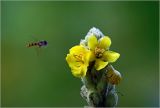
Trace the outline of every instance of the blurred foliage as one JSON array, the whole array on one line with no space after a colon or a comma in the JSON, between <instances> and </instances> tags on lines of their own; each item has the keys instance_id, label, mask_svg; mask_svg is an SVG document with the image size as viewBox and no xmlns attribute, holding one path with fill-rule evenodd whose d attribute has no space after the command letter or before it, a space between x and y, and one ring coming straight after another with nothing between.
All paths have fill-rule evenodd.
<instances>
[{"instance_id":1,"label":"blurred foliage","mask_svg":"<svg viewBox=\"0 0 160 108\"><path fill-rule=\"evenodd\" d=\"M89 2L80 1L78 2L54 2L50 1L46 2L1 1L2 17L2 36L1 40L2 44L2 83L1 88L2 102L2 106L16 106L14 107L22 106L31 107L67 106L82 106L86 105L85 101L81 98L80 94L81 80L73 77L67 64L65 58L69 48L79 43L80 39L84 38L89 29L94 26L100 29L105 34L110 36L112 40L111 50L113 49L121 54L120 59L115 63L113 65L116 69L122 73L123 80L119 86L117 87L118 91L124 94L124 96L119 96L119 101L118 106L137 106L141 107L158 106L158 91L158 65L158 43L159 39L158 35L158 16L159 12L158 2L128 2L116 2L106 1L98 2L99 1ZM26 48L26 43L34 41L33 37L34 37L40 40L48 40L48 46L41 49L39 56L37 56L34 48Z\"/></svg>"}]
</instances>

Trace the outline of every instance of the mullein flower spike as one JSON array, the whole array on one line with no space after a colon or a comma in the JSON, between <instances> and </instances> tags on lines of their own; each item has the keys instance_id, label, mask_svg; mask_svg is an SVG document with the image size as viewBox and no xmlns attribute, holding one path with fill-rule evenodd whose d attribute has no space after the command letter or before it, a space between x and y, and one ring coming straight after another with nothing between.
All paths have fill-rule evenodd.
<instances>
[{"instance_id":1,"label":"mullein flower spike","mask_svg":"<svg viewBox=\"0 0 160 108\"><path fill-rule=\"evenodd\" d=\"M108 50L111 44L111 40L108 36L104 36L102 32L98 29L96 28L92 28L88 33L84 40L81 40L80 44L72 47L69 51L69 54L67 54L66 60L68 64L71 69L72 74L76 77L77 77L81 78L84 85L81 90L81 94L84 99L85 97L85 99L90 106L99 106L97 107L104 106L102 107L111 106L116 106L118 97L116 97L115 89L115 83L117 86L121 80L121 74L113 68L114 67L109 64L115 62L120 56L120 54L116 52ZM111 98L113 98L112 100L111 102Z\"/></svg>"}]
</instances>

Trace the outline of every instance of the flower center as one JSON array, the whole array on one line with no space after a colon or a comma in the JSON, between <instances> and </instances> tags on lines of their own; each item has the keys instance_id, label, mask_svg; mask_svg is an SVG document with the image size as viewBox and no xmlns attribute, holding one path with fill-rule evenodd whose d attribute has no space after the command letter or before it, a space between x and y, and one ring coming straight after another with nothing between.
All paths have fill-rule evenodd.
<instances>
[{"instance_id":1,"label":"flower center","mask_svg":"<svg viewBox=\"0 0 160 108\"><path fill-rule=\"evenodd\" d=\"M73 55L75 58L77 62L82 62L83 64L83 54L80 53L79 55L75 54Z\"/></svg>"},{"instance_id":2,"label":"flower center","mask_svg":"<svg viewBox=\"0 0 160 108\"><path fill-rule=\"evenodd\" d=\"M105 51L105 50L99 47L96 47L94 51L95 55L97 58L101 58L103 54Z\"/></svg>"}]
</instances>

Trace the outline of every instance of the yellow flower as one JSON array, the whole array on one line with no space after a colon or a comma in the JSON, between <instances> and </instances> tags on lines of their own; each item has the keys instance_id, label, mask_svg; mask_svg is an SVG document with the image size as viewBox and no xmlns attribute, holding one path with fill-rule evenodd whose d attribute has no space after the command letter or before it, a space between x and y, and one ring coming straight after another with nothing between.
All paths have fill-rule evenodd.
<instances>
[{"instance_id":1,"label":"yellow flower","mask_svg":"<svg viewBox=\"0 0 160 108\"><path fill-rule=\"evenodd\" d=\"M89 64L90 51L81 45L77 45L77 46L72 47L69 52L69 54L67 54L66 60L68 64L71 69L72 74L76 77L84 77L86 75L87 69L87 68Z\"/></svg>"},{"instance_id":2,"label":"yellow flower","mask_svg":"<svg viewBox=\"0 0 160 108\"><path fill-rule=\"evenodd\" d=\"M111 41L109 37L107 36L102 37L99 41L97 40L96 36L92 35L94 36L90 36L88 39L88 46L92 53L91 52L91 57L90 61L94 61L95 59L95 65L94 65L96 69L96 70L100 70L104 68L106 66L107 66L108 63L110 63L114 62L119 58L120 54L112 51L109 51L109 48L111 44Z\"/></svg>"}]
</instances>

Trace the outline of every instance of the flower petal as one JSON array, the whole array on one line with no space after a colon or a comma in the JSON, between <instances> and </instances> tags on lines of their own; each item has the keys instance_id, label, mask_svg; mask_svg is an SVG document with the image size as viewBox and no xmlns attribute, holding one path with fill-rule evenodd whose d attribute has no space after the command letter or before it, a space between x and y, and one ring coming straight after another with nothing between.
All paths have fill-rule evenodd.
<instances>
[{"instance_id":1,"label":"flower petal","mask_svg":"<svg viewBox=\"0 0 160 108\"><path fill-rule=\"evenodd\" d=\"M93 51L89 51L89 61L92 62L96 59L96 57Z\"/></svg>"},{"instance_id":2,"label":"flower petal","mask_svg":"<svg viewBox=\"0 0 160 108\"><path fill-rule=\"evenodd\" d=\"M120 56L120 54L116 52L112 51L105 51L103 54L102 59L105 61L111 62L115 62Z\"/></svg>"},{"instance_id":3,"label":"flower petal","mask_svg":"<svg viewBox=\"0 0 160 108\"><path fill-rule=\"evenodd\" d=\"M96 59L95 65L94 65L96 69L96 70L100 70L106 67L108 63L109 62L105 62L100 59Z\"/></svg>"},{"instance_id":4,"label":"flower petal","mask_svg":"<svg viewBox=\"0 0 160 108\"><path fill-rule=\"evenodd\" d=\"M87 69L88 65L84 65L81 69L82 69L81 72L83 73L81 77L87 76L86 75L87 71L88 67Z\"/></svg>"},{"instance_id":5,"label":"flower petal","mask_svg":"<svg viewBox=\"0 0 160 108\"><path fill-rule=\"evenodd\" d=\"M74 58L72 54L67 54L66 60L70 68L80 67L82 64L81 62L77 62L75 58Z\"/></svg>"},{"instance_id":6,"label":"flower petal","mask_svg":"<svg viewBox=\"0 0 160 108\"><path fill-rule=\"evenodd\" d=\"M99 47L104 49L108 49L109 48L111 44L111 39L107 36L105 36L101 38L99 42Z\"/></svg>"},{"instance_id":7,"label":"flower petal","mask_svg":"<svg viewBox=\"0 0 160 108\"><path fill-rule=\"evenodd\" d=\"M96 36L93 35L89 37L88 40L88 47L92 50L94 50L98 43Z\"/></svg>"},{"instance_id":8,"label":"flower petal","mask_svg":"<svg viewBox=\"0 0 160 108\"><path fill-rule=\"evenodd\" d=\"M81 45L75 45L77 46L73 46L69 51L70 51L70 54L75 54L84 53L88 50L86 48Z\"/></svg>"},{"instance_id":9,"label":"flower petal","mask_svg":"<svg viewBox=\"0 0 160 108\"><path fill-rule=\"evenodd\" d=\"M71 68L72 74L76 77L80 77L78 78L83 77L85 76L87 71L87 67L86 66L82 66L78 68Z\"/></svg>"}]
</instances>

